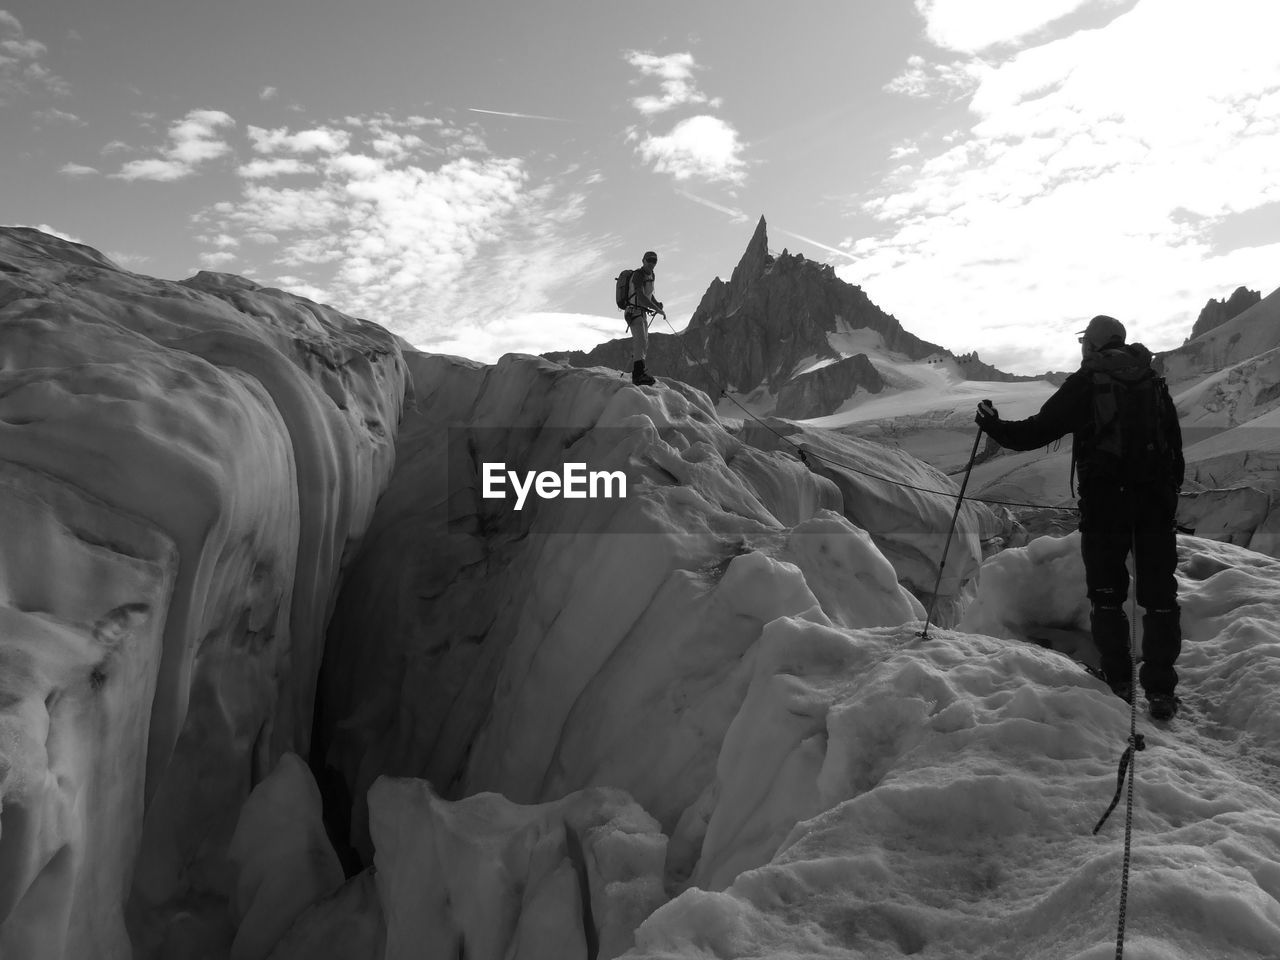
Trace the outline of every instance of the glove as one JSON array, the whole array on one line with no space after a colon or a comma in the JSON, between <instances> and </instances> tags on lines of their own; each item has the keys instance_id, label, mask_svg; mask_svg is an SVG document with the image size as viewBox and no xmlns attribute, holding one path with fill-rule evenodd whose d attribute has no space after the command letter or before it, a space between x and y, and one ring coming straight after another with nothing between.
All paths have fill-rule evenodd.
<instances>
[{"instance_id":1,"label":"glove","mask_svg":"<svg viewBox=\"0 0 1280 960\"><path fill-rule=\"evenodd\" d=\"M991 401L985 399L978 405L975 417L975 421L983 431L987 429L989 425L999 421L999 415Z\"/></svg>"}]
</instances>

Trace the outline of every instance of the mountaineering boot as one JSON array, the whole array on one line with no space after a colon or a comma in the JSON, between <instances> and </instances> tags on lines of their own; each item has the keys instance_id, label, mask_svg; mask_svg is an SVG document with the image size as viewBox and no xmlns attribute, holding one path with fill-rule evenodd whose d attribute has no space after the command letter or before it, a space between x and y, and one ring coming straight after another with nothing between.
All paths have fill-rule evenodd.
<instances>
[{"instance_id":1,"label":"mountaineering boot","mask_svg":"<svg viewBox=\"0 0 1280 960\"><path fill-rule=\"evenodd\" d=\"M656 380L646 372L645 364L645 360L635 360L633 366L632 380L634 385L652 385L656 383Z\"/></svg>"},{"instance_id":2,"label":"mountaineering boot","mask_svg":"<svg viewBox=\"0 0 1280 960\"><path fill-rule=\"evenodd\" d=\"M1158 719L1169 719L1177 709L1177 699L1174 694L1178 679L1174 665L1180 653L1181 647L1180 610L1176 607L1166 609L1148 608L1143 616L1142 664L1140 670L1140 680L1151 707L1152 716ZM1156 717L1157 710L1169 712L1167 717Z\"/></svg>"},{"instance_id":3,"label":"mountaineering boot","mask_svg":"<svg viewBox=\"0 0 1280 960\"><path fill-rule=\"evenodd\" d=\"M1132 703L1133 694L1132 675L1132 660L1130 655L1128 619L1122 607L1096 604L1091 609L1090 622L1092 639L1099 655L1101 672L1112 692L1127 702Z\"/></svg>"},{"instance_id":4,"label":"mountaineering boot","mask_svg":"<svg viewBox=\"0 0 1280 960\"><path fill-rule=\"evenodd\" d=\"M1148 695L1148 701L1149 713L1153 720L1164 721L1173 719L1177 712L1181 702L1173 693L1167 694Z\"/></svg>"}]
</instances>

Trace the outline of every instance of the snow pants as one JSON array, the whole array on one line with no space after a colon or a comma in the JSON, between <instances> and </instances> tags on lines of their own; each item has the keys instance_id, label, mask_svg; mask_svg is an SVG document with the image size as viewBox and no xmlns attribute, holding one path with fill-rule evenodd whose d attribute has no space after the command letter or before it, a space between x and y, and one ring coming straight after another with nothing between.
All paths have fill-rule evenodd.
<instances>
[{"instance_id":1,"label":"snow pants","mask_svg":"<svg viewBox=\"0 0 1280 960\"><path fill-rule=\"evenodd\" d=\"M1096 483L1080 487L1081 545L1088 595L1094 609L1091 618L1093 640L1101 659L1101 669L1110 681L1131 676L1129 625L1123 608L1130 588L1126 559L1133 551L1137 602L1144 608L1140 682L1148 696L1172 694L1177 682L1175 664L1182 646L1175 571L1177 563L1175 523L1177 492L1167 485L1140 485L1128 492L1115 485Z\"/></svg>"}]
</instances>

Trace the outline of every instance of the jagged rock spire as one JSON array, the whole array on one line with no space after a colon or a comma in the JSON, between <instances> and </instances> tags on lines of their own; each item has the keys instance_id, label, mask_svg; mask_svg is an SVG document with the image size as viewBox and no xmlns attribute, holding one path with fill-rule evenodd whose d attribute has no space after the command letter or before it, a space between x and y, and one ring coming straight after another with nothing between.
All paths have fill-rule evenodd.
<instances>
[{"instance_id":1,"label":"jagged rock spire","mask_svg":"<svg viewBox=\"0 0 1280 960\"><path fill-rule=\"evenodd\" d=\"M773 259L768 253L766 220L762 214L751 239L738 265L734 270L729 283L739 294L751 279L762 276Z\"/></svg>"}]
</instances>

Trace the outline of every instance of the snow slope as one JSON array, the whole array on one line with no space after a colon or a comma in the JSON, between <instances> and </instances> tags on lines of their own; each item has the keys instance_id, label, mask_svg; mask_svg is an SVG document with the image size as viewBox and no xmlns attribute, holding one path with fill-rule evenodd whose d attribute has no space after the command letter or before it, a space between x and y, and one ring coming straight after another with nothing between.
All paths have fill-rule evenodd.
<instances>
[{"instance_id":1,"label":"snow slope","mask_svg":"<svg viewBox=\"0 0 1280 960\"><path fill-rule=\"evenodd\" d=\"M642 924L627 960L718 957L1011 958L1101 960L1114 954L1125 810L1123 804L1097 836L1091 833L1116 788L1116 762L1127 740L1129 709L1065 656L1016 639L1069 628L1083 632L1086 616L1075 536L1002 552L985 566L974 612L961 626L987 634L945 630L923 643L908 627L850 631L788 619L766 629L748 696L720 755L719 782L735 799L723 832L709 829L699 876L705 883L676 897ZM1125 956L1140 958L1274 958L1280 939L1280 592L1280 564L1228 545L1181 538L1179 577L1188 645L1181 663L1185 712L1170 725L1138 721L1148 747L1138 755ZM767 863L752 868L751 845L772 853ZM722 851L711 842L722 835L736 840Z\"/></svg>"}]
</instances>

